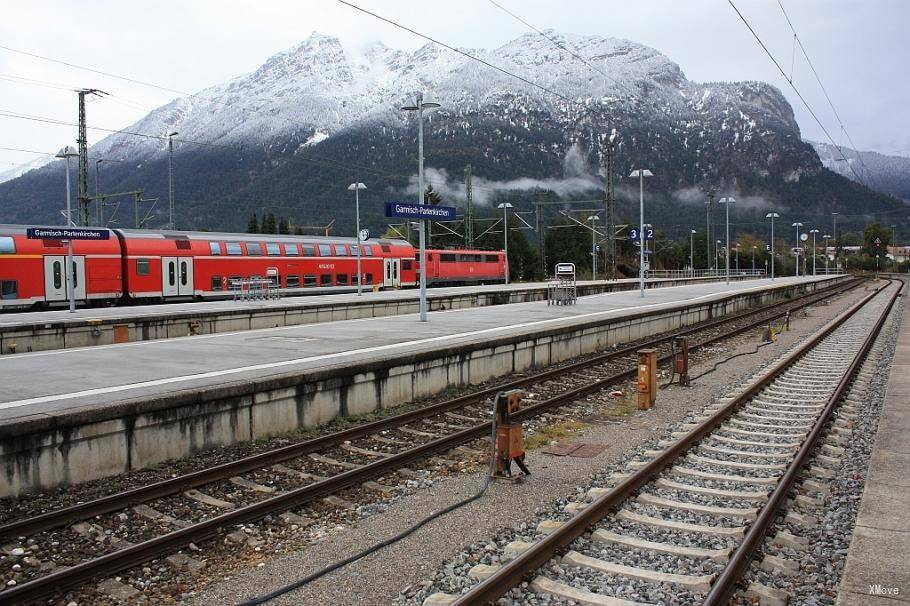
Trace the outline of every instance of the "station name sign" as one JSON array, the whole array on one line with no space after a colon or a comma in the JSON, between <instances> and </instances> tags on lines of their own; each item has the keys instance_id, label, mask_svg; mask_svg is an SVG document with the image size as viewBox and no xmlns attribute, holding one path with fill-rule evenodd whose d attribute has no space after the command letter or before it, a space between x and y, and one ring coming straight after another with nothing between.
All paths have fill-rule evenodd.
<instances>
[{"instance_id":1,"label":"station name sign","mask_svg":"<svg viewBox=\"0 0 910 606\"><path fill-rule=\"evenodd\" d=\"M456 207L413 204L391 203L385 203L385 217L391 217L413 219L419 219L439 221L452 221L456 220Z\"/></svg>"},{"instance_id":2,"label":"station name sign","mask_svg":"<svg viewBox=\"0 0 910 606\"><path fill-rule=\"evenodd\" d=\"M34 239L75 240L110 240L110 231L106 229L80 228L27 228L27 239Z\"/></svg>"}]
</instances>

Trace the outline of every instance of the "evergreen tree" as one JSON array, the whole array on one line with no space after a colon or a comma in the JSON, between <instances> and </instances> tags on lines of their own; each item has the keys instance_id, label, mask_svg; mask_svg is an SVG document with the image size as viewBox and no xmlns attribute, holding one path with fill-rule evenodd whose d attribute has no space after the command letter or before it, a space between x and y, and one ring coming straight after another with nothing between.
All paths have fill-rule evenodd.
<instances>
[{"instance_id":1,"label":"evergreen tree","mask_svg":"<svg viewBox=\"0 0 910 606\"><path fill-rule=\"evenodd\" d=\"M250 218L247 228L247 233L253 234L254 233L259 233L259 224L258 219L256 213L253 213Z\"/></svg>"},{"instance_id":2,"label":"evergreen tree","mask_svg":"<svg viewBox=\"0 0 910 606\"><path fill-rule=\"evenodd\" d=\"M268 234L275 234L277 230L276 220L274 214L271 212L264 216L262 223L261 229L261 233Z\"/></svg>"},{"instance_id":3,"label":"evergreen tree","mask_svg":"<svg viewBox=\"0 0 910 606\"><path fill-rule=\"evenodd\" d=\"M290 229L289 222L287 218L282 217L278 223L278 233L284 235L290 234Z\"/></svg>"}]
</instances>

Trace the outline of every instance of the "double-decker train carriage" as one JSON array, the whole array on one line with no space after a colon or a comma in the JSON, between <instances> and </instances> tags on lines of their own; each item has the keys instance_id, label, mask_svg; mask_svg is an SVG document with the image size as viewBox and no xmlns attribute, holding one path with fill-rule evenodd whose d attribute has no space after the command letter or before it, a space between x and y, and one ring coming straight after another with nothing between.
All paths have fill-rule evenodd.
<instances>
[{"instance_id":1,"label":"double-decker train carriage","mask_svg":"<svg viewBox=\"0 0 910 606\"><path fill-rule=\"evenodd\" d=\"M119 303L228 298L243 283L266 283L288 295L355 291L358 283L356 238L113 229L111 238L105 241L73 240L74 296L78 303L90 305ZM67 302L66 244L59 240L29 240L22 226L0 226L0 310L61 304ZM415 286L419 277L415 247L403 240L372 239L361 242L361 272L364 288L398 288ZM427 279L429 284L457 284L504 281L506 261L501 251L449 250L427 250Z\"/></svg>"}]
</instances>

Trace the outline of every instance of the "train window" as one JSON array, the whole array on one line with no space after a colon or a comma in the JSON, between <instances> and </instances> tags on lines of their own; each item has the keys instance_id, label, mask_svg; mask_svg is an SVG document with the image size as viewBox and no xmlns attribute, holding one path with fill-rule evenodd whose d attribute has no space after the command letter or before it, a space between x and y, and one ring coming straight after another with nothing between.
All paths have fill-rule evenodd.
<instances>
[{"instance_id":1,"label":"train window","mask_svg":"<svg viewBox=\"0 0 910 606\"><path fill-rule=\"evenodd\" d=\"M413 267L413 260L407 259L401 261L401 269L404 271L408 271L412 269Z\"/></svg>"},{"instance_id":2,"label":"train window","mask_svg":"<svg viewBox=\"0 0 910 606\"><path fill-rule=\"evenodd\" d=\"M229 275L228 280L229 288L232 290L241 289L241 284L243 280L242 276L238 275L230 276Z\"/></svg>"},{"instance_id":3,"label":"train window","mask_svg":"<svg viewBox=\"0 0 910 606\"><path fill-rule=\"evenodd\" d=\"M190 250L191 246L190 241L186 239L180 239L175 241L177 250Z\"/></svg>"},{"instance_id":4,"label":"train window","mask_svg":"<svg viewBox=\"0 0 910 606\"><path fill-rule=\"evenodd\" d=\"M271 256L281 256L281 250L279 244L267 243L266 246L267 254Z\"/></svg>"},{"instance_id":5,"label":"train window","mask_svg":"<svg viewBox=\"0 0 910 606\"><path fill-rule=\"evenodd\" d=\"M339 243L334 244L335 252L336 256L349 256L348 250L346 245Z\"/></svg>"},{"instance_id":6,"label":"train window","mask_svg":"<svg viewBox=\"0 0 910 606\"><path fill-rule=\"evenodd\" d=\"M487 263L497 263L499 258L495 255L485 255L483 260Z\"/></svg>"},{"instance_id":7,"label":"train window","mask_svg":"<svg viewBox=\"0 0 910 606\"><path fill-rule=\"evenodd\" d=\"M221 246L219 242L209 242L210 248L210 254L214 256L221 255Z\"/></svg>"},{"instance_id":8,"label":"train window","mask_svg":"<svg viewBox=\"0 0 910 606\"><path fill-rule=\"evenodd\" d=\"M2 280L0 283L0 299L14 299L18 298L18 289L16 280Z\"/></svg>"},{"instance_id":9,"label":"train window","mask_svg":"<svg viewBox=\"0 0 910 606\"><path fill-rule=\"evenodd\" d=\"M367 257L373 256L373 247L369 245L363 245L361 246L362 256L369 256Z\"/></svg>"},{"instance_id":10,"label":"train window","mask_svg":"<svg viewBox=\"0 0 910 606\"><path fill-rule=\"evenodd\" d=\"M323 274L321 275L320 276L320 286L331 286L332 284L332 275L328 274Z\"/></svg>"},{"instance_id":11,"label":"train window","mask_svg":"<svg viewBox=\"0 0 910 606\"><path fill-rule=\"evenodd\" d=\"M317 285L317 279L315 275L304 275L304 287L312 287Z\"/></svg>"},{"instance_id":12,"label":"train window","mask_svg":"<svg viewBox=\"0 0 910 606\"><path fill-rule=\"evenodd\" d=\"M300 286L300 275L288 275L286 278L286 288L296 288Z\"/></svg>"},{"instance_id":13,"label":"train window","mask_svg":"<svg viewBox=\"0 0 910 606\"><path fill-rule=\"evenodd\" d=\"M373 275L370 273L366 273L364 276L364 283L368 285L373 284Z\"/></svg>"},{"instance_id":14,"label":"train window","mask_svg":"<svg viewBox=\"0 0 910 606\"><path fill-rule=\"evenodd\" d=\"M336 277L336 284L340 286L343 285L348 285L348 275L346 274L337 274Z\"/></svg>"},{"instance_id":15,"label":"train window","mask_svg":"<svg viewBox=\"0 0 910 606\"><path fill-rule=\"evenodd\" d=\"M247 253L250 256L262 256L263 254L262 243L251 243L246 243Z\"/></svg>"},{"instance_id":16,"label":"train window","mask_svg":"<svg viewBox=\"0 0 910 606\"><path fill-rule=\"evenodd\" d=\"M325 257L332 256L332 249L330 245L326 244L319 244L318 247L320 256Z\"/></svg>"},{"instance_id":17,"label":"train window","mask_svg":"<svg viewBox=\"0 0 910 606\"><path fill-rule=\"evenodd\" d=\"M239 256L243 254L240 243L236 242L227 242L225 245L227 255L235 256Z\"/></svg>"},{"instance_id":18,"label":"train window","mask_svg":"<svg viewBox=\"0 0 910 606\"><path fill-rule=\"evenodd\" d=\"M311 257L315 256L315 245L312 243L302 243L302 255L307 257Z\"/></svg>"},{"instance_id":19,"label":"train window","mask_svg":"<svg viewBox=\"0 0 910 606\"><path fill-rule=\"evenodd\" d=\"M175 286L176 282L176 263L171 262L167 264L168 266L168 282L170 286Z\"/></svg>"},{"instance_id":20,"label":"train window","mask_svg":"<svg viewBox=\"0 0 910 606\"><path fill-rule=\"evenodd\" d=\"M149 259L145 258L140 258L136 260L136 267L137 275L145 276L150 274L150 264Z\"/></svg>"},{"instance_id":21,"label":"train window","mask_svg":"<svg viewBox=\"0 0 910 606\"><path fill-rule=\"evenodd\" d=\"M59 261L54 261L52 268L53 280L53 284L55 289L60 289L62 286L62 263Z\"/></svg>"},{"instance_id":22,"label":"train window","mask_svg":"<svg viewBox=\"0 0 910 606\"><path fill-rule=\"evenodd\" d=\"M300 253L298 244L294 243L285 243L284 246L285 250L285 254L289 256L299 256Z\"/></svg>"},{"instance_id":23,"label":"train window","mask_svg":"<svg viewBox=\"0 0 910 606\"><path fill-rule=\"evenodd\" d=\"M454 254L450 254L442 253L444 254L440 254L440 261L444 263L452 263L456 262L456 255Z\"/></svg>"},{"instance_id":24,"label":"train window","mask_svg":"<svg viewBox=\"0 0 910 606\"><path fill-rule=\"evenodd\" d=\"M4 236L0 236L0 254L15 254L16 250L15 246L15 242L12 237Z\"/></svg>"},{"instance_id":25,"label":"train window","mask_svg":"<svg viewBox=\"0 0 910 606\"><path fill-rule=\"evenodd\" d=\"M211 291L222 291L222 276L211 276Z\"/></svg>"},{"instance_id":26,"label":"train window","mask_svg":"<svg viewBox=\"0 0 910 606\"><path fill-rule=\"evenodd\" d=\"M390 253L391 251L391 247L388 245L381 245L381 250L386 253Z\"/></svg>"}]
</instances>

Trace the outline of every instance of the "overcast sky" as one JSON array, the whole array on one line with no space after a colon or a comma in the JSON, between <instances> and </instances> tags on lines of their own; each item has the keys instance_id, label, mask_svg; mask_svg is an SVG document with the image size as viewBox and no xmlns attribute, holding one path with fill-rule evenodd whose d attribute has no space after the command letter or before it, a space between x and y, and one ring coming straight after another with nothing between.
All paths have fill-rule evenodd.
<instances>
[{"instance_id":1,"label":"overcast sky","mask_svg":"<svg viewBox=\"0 0 910 606\"><path fill-rule=\"evenodd\" d=\"M3 0L0 22L1 45L191 93L255 69L273 54L282 51L317 31L336 36L352 50L379 39L391 47L413 50L426 41L331 0L82 0L77 1ZM857 148L910 156L910 81L908 77L910 0L781 0ZM569 33L622 37L652 46L680 65L688 79L698 81L763 80L779 86L794 107L804 138L824 140L823 133L726 0L499 0L502 4L540 29L550 27ZM10 80L28 78L75 87L100 88L118 97L92 101L88 107L89 125L121 129L178 95L0 49L0 110L76 122L76 95L69 91ZM362 6L455 46L494 48L529 30L486 0L417 3L412 0L352 0ZM789 73L793 65L793 80L837 143L841 143L840 127L803 57L798 53L793 64L793 37L776 0L733 0ZM75 127L54 125L0 116L0 146L52 152L76 139ZM35 158L33 154L0 149L0 172ZM105 133L88 131L91 144Z\"/></svg>"}]
</instances>

